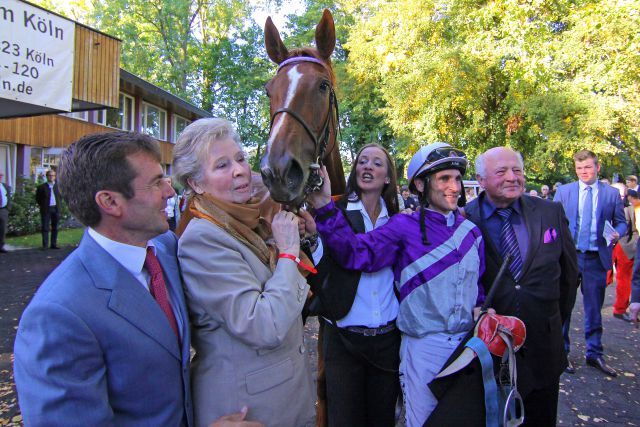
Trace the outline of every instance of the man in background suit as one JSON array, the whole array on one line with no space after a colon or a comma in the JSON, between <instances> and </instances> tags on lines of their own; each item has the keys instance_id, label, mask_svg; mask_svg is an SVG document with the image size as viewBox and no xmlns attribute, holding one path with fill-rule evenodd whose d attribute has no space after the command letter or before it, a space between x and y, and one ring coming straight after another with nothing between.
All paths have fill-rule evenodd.
<instances>
[{"instance_id":1,"label":"man in background suit","mask_svg":"<svg viewBox=\"0 0 640 427\"><path fill-rule=\"evenodd\" d=\"M523 161L519 153L504 147L496 147L482 154L476 159L477 180L485 191L465 207L466 216L481 229L485 243L486 270L482 280L487 293L507 253L513 254L513 260L494 298L492 306L498 314L516 316L526 324L527 335L524 346L517 352L518 388L524 400L526 426L555 426L559 388L559 378L567 363L562 338L562 321L569 316L575 300L578 275L575 250L561 206L540 198L523 195L525 182Z\"/></svg>"},{"instance_id":2,"label":"man in background suit","mask_svg":"<svg viewBox=\"0 0 640 427\"><path fill-rule=\"evenodd\" d=\"M40 208L42 241L43 249L49 248L49 231L51 231L50 249L58 249L57 242L58 225L60 210L60 195L56 179L56 171L49 169L46 173L46 182L38 186L36 190L36 201Z\"/></svg>"},{"instance_id":3,"label":"man in background suit","mask_svg":"<svg viewBox=\"0 0 640 427\"><path fill-rule=\"evenodd\" d=\"M4 247L6 231L7 230L9 213L9 200L11 189L2 182L4 175L1 171L0 174L0 253L6 253L7 251Z\"/></svg>"},{"instance_id":4,"label":"man in background suit","mask_svg":"<svg viewBox=\"0 0 640 427\"><path fill-rule=\"evenodd\" d=\"M148 136L124 132L85 136L65 150L59 169L61 189L72 212L88 228L79 246L43 283L22 316L15 343L15 380L25 426L107 426L193 426L189 376L190 342L188 318L176 256L177 238L169 231L164 209L167 201L175 192L163 175L158 144ZM224 422L241 421L246 411L217 421Z\"/></svg>"},{"instance_id":5,"label":"man in background suit","mask_svg":"<svg viewBox=\"0 0 640 427\"><path fill-rule=\"evenodd\" d=\"M575 242L578 253L578 266L580 270L584 309L584 325L586 345L586 363L613 377L617 376L617 372L607 365L603 357L603 347L601 341L603 331L601 312L605 292L607 271L612 268L612 253L613 245L627 230L622 200L617 189L597 181L597 177L600 167L597 157L592 151L582 150L574 155L575 169L579 180L559 187L554 199L562 204L569 223L570 232ZM563 325L565 348L568 354L570 349L569 335L570 316ZM607 242L603 235L607 221L616 231L607 232L611 242ZM566 372L575 373L574 368L570 363Z\"/></svg>"}]
</instances>

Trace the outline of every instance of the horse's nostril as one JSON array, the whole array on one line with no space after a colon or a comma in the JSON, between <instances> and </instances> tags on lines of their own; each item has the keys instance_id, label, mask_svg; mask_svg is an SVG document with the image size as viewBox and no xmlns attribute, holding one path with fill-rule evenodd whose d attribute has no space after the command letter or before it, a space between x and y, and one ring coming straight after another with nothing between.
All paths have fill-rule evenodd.
<instances>
[{"instance_id":1,"label":"horse's nostril","mask_svg":"<svg viewBox=\"0 0 640 427\"><path fill-rule=\"evenodd\" d=\"M304 174L299 162L292 158L288 171L286 175L286 185L288 190L293 192L297 191L299 187L303 180Z\"/></svg>"},{"instance_id":2,"label":"horse's nostril","mask_svg":"<svg viewBox=\"0 0 640 427\"><path fill-rule=\"evenodd\" d=\"M263 182L265 185L269 186L273 178L273 173L269 167L266 167L261 169L261 174Z\"/></svg>"}]
</instances>

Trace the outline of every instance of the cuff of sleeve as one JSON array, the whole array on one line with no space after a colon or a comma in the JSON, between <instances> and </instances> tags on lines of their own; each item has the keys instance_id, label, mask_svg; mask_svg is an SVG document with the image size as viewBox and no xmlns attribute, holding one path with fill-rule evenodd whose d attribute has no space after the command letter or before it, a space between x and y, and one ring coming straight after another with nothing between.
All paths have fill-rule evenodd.
<instances>
[{"instance_id":1,"label":"cuff of sleeve","mask_svg":"<svg viewBox=\"0 0 640 427\"><path fill-rule=\"evenodd\" d=\"M312 258L315 265L317 266L320 262L322 258L324 250L323 249L322 239L318 238L317 246L316 250L312 253Z\"/></svg>"},{"instance_id":2,"label":"cuff of sleeve","mask_svg":"<svg viewBox=\"0 0 640 427\"><path fill-rule=\"evenodd\" d=\"M332 199L329 203L324 206L320 208L316 209L316 221L322 222L323 221L331 217L337 213L337 210L335 204L333 200Z\"/></svg>"}]
</instances>

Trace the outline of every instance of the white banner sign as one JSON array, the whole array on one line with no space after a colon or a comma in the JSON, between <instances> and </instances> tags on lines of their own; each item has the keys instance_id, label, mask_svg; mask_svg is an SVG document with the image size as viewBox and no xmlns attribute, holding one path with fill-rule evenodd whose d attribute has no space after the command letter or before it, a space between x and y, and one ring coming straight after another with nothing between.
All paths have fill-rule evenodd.
<instances>
[{"instance_id":1,"label":"white banner sign","mask_svg":"<svg viewBox=\"0 0 640 427\"><path fill-rule=\"evenodd\" d=\"M66 19L17 0L0 0L0 97L59 110L71 111L74 51L75 23Z\"/></svg>"}]
</instances>

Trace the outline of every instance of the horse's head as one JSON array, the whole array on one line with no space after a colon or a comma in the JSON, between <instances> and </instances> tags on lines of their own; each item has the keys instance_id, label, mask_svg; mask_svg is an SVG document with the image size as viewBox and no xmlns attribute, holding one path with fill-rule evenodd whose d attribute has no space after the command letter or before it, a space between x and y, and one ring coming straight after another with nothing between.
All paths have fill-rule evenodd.
<instances>
[{"instance_id":1,"label":"horse's head","mask_svg":"<svg viewBox=\"0 0 640 427\"><path fill-rule=\"evenodd\" d=\"M337 125L337 116L335 94L333 89L335 80L330 59L336 43L334 21L329 11L325 10L315 32L316 48L307 48L288 50L283 43L273 22L268 17L265 26L265 46L270 59L279 65L276 75L267 83L266 88L270 101L271 127L266 149L260 165L264 183L268 186L272 198L281 203L297 206L301 204L306 194L314 185L318 185L319 176L317 172L330 140L335 141Z\"/></svg>"}]
</instances>

